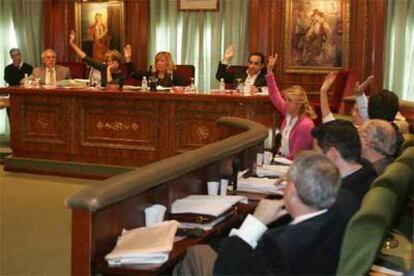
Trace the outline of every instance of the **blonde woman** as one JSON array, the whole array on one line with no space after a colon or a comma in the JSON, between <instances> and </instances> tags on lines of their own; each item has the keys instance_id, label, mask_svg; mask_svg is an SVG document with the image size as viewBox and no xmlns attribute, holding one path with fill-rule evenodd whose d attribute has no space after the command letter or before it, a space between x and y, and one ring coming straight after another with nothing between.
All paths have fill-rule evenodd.
<instances>
[{"instance_id":1,"label":"blonde woman","mask_svg":"<svg viewBox=\"0 0 414 276\"><path fill-rule=\"evenodd\" d=\"M147 76L148 78L152 76L158 79L157 84L158 85L166 87L177 86L181 86L184 84L181 76L177 74L175 65L171 55L169 52L163 51L157 53L154 58L154 61L150 68L149 72L139 70L135 71L133 66L131 62L132 50L130 45L127 45L124 49L125 59L128 66L128 69L132 77L139 79L142 79L143 76Z\"/></svg>"},{"instance_id":2,"label":"blonde woman","mask_svg":"<svg viewBox=\"0 0 414 276\"><path fill-rule=\"evenodd\" d=\"M282 155L287 158L292 159L300 152L304 150L312 149L312 140L311 131L314 126L312 119L315 119L317 116L309 102L305 90L300 86L295 85L288 88L283 91L284 99L282 96L277 86L273 72L273 68L277 60L277 53L274 57L270 55L268 62L266 80L269 92L270 99L278 111L285 117L280 128L282 134L281 145L279 150Z\"/></svg>"}]
</instances>

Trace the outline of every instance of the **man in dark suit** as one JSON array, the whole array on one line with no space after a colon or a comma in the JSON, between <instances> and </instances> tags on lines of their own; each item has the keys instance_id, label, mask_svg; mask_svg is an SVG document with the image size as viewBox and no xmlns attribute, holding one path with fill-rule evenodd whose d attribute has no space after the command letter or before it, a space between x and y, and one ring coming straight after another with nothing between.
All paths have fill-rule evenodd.
<instances>
[{"instance_id":1,"label":"man in dark suit","mask_svg":"<svg viewBox=\"0 0 414 276\"><path fill-rule=\"evenodd\" d=\"M234 72L227 72L227 67L234 55L234 48L230 45L226 50L224 54L223 60L219 62L218 68L216 74L216 78L219 82L222 78L225 83L231 83L233 89L236 89L239 82L251 87L251 93L254 94L262 92L267 94L267 86L265 78L265 72L263 69L265 61L265 58L263 54L258 52L251 53L249 56L249 62L247 70L243 70Z\"/></svg>"},{"instance_id":2,"label":"man in dark suit","mask_svg":"<svg viewBox=\"0 0 414 276\"><path fill-rule=\"evenodd\" d=\"M345 120L335 120L317 126L313 129L311 134L314 139L314 150L327 156L336 166L339 170L342 180L342 185L337 197L337 201L333 207L343 214L348 219L359 209L362 199L369 189L371 184L377 175L375 169L369 161L361 159L361 154L362 148L360 138L357 130L353 123Z\"/></svg>"},{"instance_id":3,"label":"man in dark suit","mask_svg":"<svg viewBox=\"0 0 414 276\"><path fill-rule=\"evenodd\" d=\"M13 62L5 67L4 74L4 79L9 85L10 86L14 86L19 85L21 80L25 77L25 75L29 76L32 74L33 68L32 66L24 62L23 63L22 55L20 49L16 48L12 48L9 52L11 58Z\"/></svg>"},{"instance_id":4,"label":"man in dark suit","mask_svg":"<svg viewBox=\"0 0 414 276\"><path fill-rule=\"evenodd\" d=\"M186 257L173 273L180 274L211 274L213 265L207 265L214 263L214 275L261 275L265 274L272 275L284 274L288 275L307 274L322 275L335 273L343 234L346 224L344 220L330 209L336 198L340 185L340 178L338 169L325 156L309 151L300 154L296 157L287 174L287 186L284 192L284 201L287 210L293 218L292 223L279 228L268 230L267 225L279 216L281 209L281 203L271 200L262 200L257 207L253 215L248 215L240 228L231 230L230 237L222 240L217 253L210 249L203 248L198 252L196 247L188 252ZM215 258L215 262L210 261Z\"/></svg>"}]
</instances>

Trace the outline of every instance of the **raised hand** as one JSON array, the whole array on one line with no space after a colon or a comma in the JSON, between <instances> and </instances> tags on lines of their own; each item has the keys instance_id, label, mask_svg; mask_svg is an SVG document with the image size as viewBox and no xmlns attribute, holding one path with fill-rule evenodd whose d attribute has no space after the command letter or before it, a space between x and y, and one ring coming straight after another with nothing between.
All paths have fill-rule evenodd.
<instances>
[{"instance_id":1,"label":"raised hand","mask_svg":"<svg viewBox=\"0 0 414 276\"><path fill-rule=\"evenodd\" d=\"M331 72L327 74L321 87L320 92L327 93L331 86L334 81L335 81L336 77L336 73L332 72Z\"/></svg>"},{"instance_id":2,"label":"raised hand","mask_svg":"<svg viewBox=\"0 0 414 276\"><path fill-rule=\"evenodd\" d=\"M278 56L277 52L274 56L270 56L268 57L267 70L268 73L272 73L273 71L273 69L277 61Z\"/></svg>"},{"instance_id":3,"label":"raised hand","mask_svg":"<svg viewBox=\"0 0 414 276\"><path fill-rule=\"evenodd\" d=\"M124 55L126 62L130 62L132 55L132 48L130 44L127 44L124 48Z\"/></svg>"},{"instance_id":4,"label":"raised hand","mask_svg":"<svg viewBox=\"0 0 414 276\"><path fill-rule=\"evenodd\" d=\"M374 75L370 75L365 81L360 84L359 82L356 82L354 89L354 94L358 96L362 94L366 88L367 87L373 83L374 79Z\"/></svg>"},{"instance_id":5,"label":"raised hand","mask_svg":"<svg viewBox=\"0 0 414 276\"><path fill-rule=\"evenodd\" d=\"M274 221L279 217L279 213L283 205L283 201L279 200L262 199L259 203L254 212L254 216L258 219L264 224L266 225Z\"/></svg>"},{"instance_id":6,"label":"raised hand","mask_svg":"<svg viewBox=\"0 0 414 276\"><path fill-rule=\"evenodd\" d=\"M229 61L233 58L235 50L234 49L233 45L229 45L225 51L223 59L228 62Z\"/></svg>"},{"instance_id":7,"label":"raised hand","mask_svg":"<svg viewBox=\"0 0 414 276\"><path fill-rule=\"evenodd\" d=\"M74 43L76 35L75 31L73 30L71 30L69 38L69 42L72 43Z\"/></svg>"}]
</instances>

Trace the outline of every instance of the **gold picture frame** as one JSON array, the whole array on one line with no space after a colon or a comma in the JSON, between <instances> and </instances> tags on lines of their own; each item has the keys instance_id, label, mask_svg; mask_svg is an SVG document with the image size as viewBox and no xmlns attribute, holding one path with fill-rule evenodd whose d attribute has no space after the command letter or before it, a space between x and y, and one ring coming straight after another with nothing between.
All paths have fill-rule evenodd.
<instances>
[{"instance_id":1,"label":"gold picture frame","mask_svg":"<svg viewBox=\"0 0 414 276\"><path fill-rule=\"evenodd\" d=\"M122 50L124 43L125 24L124 17L124 1L115 1L99 1L77 2L75 4L75 25L78 42L83 51L96 60L104 62L104 53L109 49L113 49Z\"/></svg>"},{"instance_id":2,"label":"gold picture frame","mask_svg":"<svg viewBox=\"0 0 414 276\"><path fill-rule=\"evenodd\" d=\"M323 73L348 67L349 63L349 52L350 14L350 0L286 0L285 12L284 71L288 73Z\"/></svg>"},{"instance_id":3,"label":"gold picture frame","mask_svg":"<svg viewBox=\"0 0 414 276\"><path fill-rule=\"evenodd\" d=\"M178 9L181 11L218 11L219 9L219 0L178 0Z\"/></svg>"}]
</instances>

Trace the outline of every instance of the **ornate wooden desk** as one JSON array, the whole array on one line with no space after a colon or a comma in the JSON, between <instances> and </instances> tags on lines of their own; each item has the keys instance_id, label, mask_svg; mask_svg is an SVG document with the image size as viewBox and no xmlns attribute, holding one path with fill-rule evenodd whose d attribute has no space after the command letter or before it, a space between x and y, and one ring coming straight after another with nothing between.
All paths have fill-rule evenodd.
<instances>
[{"instance_id":1,"label":"ornate wooden desk","mask_svg":"<svg viewBox=\"0 0 414 276\"><path fill-rule=\"evenodd\" d=\"M232 116L250 119L271 127L277 123L276 111L267 96L242 96L238 94L179 94L164 92L143 92L125 91L121 92L97 91L85 89L50 89L10 87L0 88L0 92L10 94L10 103L11 145L14 155L5 160L5 170L14 171L25 171L91 177L107 177L122 171L111 171L107 165L115 166L141 166L220 140L219 133L215 127L215 120L223 116ZM104 175L100 174L91 164L103 164L98 166Z\"/></svg>"}]
</instances>

